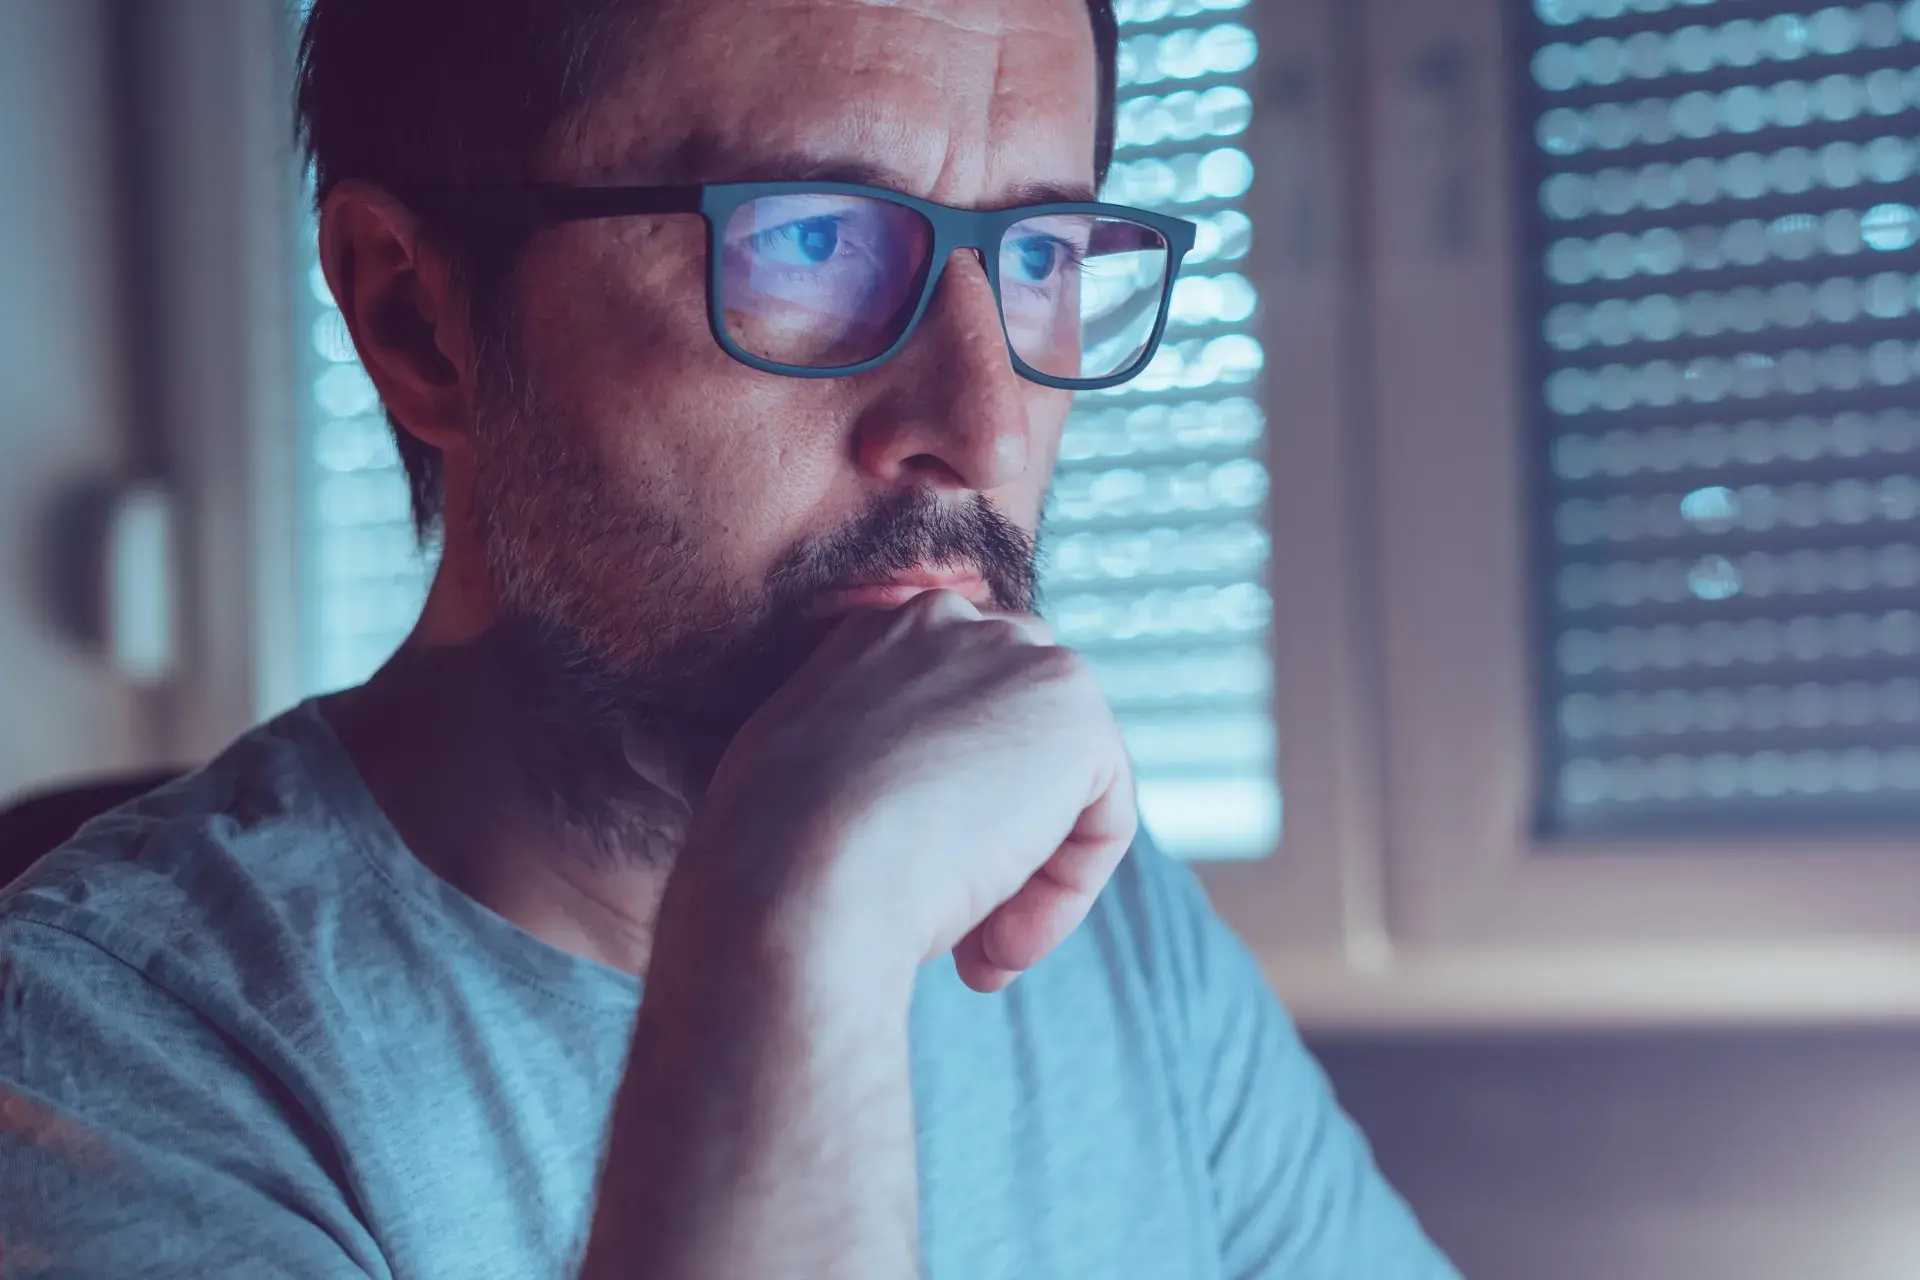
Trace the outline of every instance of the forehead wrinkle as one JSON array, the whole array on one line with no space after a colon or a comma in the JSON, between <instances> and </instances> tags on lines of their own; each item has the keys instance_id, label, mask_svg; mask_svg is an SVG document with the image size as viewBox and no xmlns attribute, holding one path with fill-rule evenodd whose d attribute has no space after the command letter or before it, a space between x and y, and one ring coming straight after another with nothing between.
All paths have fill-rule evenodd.
<instances>
[{"instance_id":1,"label":"forehead wrinkle","mask_svg":"<svg viewBox=\"0 0 1920 1280\"><path fill-rule=\"evenodd\" d=\"M1070 86L1075 78L1049 75L1035 79L1019 59L1007 56L1016 41L1036 35L1049 44L1057 44L1044 15L1059 11L1041 0L1021 0L992 9L996 22L969 22L962 19L967 6L953 6L942 0L824 0L832 4L902 11L987 45L992 59L982 79L986 92L978 104L978 120L983 124L978 167L987 168L1000 144L1023 130L1045 132L1049 109L1072 111ZM964 131L956 127L955 114L974 102L972 93L963 101L946 84L940 98L947 106L946 155L941 166L942 186L950 176L952 142L964 138ZM1086 52L1092 53L1091 27L1087 25L1085 0L1066 0L1076 13ZM1084 88L1093 89L1093 68L1088 65ZM942 70L953 69L952 59L940 62ZM1017 79L1024 72L1029 77L1026 84Z\"/></svg>"},{"instance_id":2,"label":"forehead wrinkle","mask_svg":"<svg viewBox=\"0 0 1920 1280\"><path fill-rule=\"evenodd\" d=\"M1089 186L1091 177L1094 89L1092 42L1083 0L1026 0L998 5L948 5L930 0L796 0L752 5L759 23L732 23L712 0L668 1L649 24L657 41L642 39L627 79L599 103L552 176L557 180L633 183L773 179L790 176L793 160L854 161L909 181L879 183L950 203L980 206L1015 202L1026 185ZM1063 136L1085 135L1086 145L1062 152ZM1085 75L1055 73L1062 63Z\"/></svg>"},{"instance_id":3,"label":"forehead wrinkle","mask_svg":"<svg viewBox=\"0 0 1920 1280\"><path fill-rule=\"evenodd\" d=\"M941 8L937 2L931 6L897 0L840 0L840 2L878 8L897 9L909 11L926 20L937 22L950 27L963 34L997 37L1002 32L999 27L992 25L971 24L959 20L958 16Z\"/></svg>"},{"instance_id":4,"label":"forehead wrinkle","mask_svg":"<svg viewBox=\"0 0 1920 1280\"><path fill-rule=\"evenodd\" d=\"M812 7L828 8L837 5L852 8L893 10L944 26L959 34L1000 40L1011 34L1026 33L1041 29L1041 24L1031 21L1016 23L1005 21L1009 13L1025 17L1044 5L1038 0L1026 0L1001 6L997 15L1001 21L969 23L952 11L951 0L928 0L924 3L913 0L812 0ZM1083 7L1085 0L1077 0Z\"/></svg>"},{"instance_id":5,"label":"forehead wrinkle","mask_svg":"<svg viewBox=\"0 0 1920 1280\"><path fill-rule=\"evenodd\" d=\"M1078 189L1075 194L1047 194L1034 199L1093 200L1093 179L1097 102L1095 59L1090 30L1082 48L1085 76L1055 75L1041 80L1038 86L1008 80L1005 57L1000 55L1005 44L996 46L997 61L991 99L985 117L988 133L985 145L990 153L1018 153L1020 134L1051 132L1060 117L1072 118L1084 130L1085 146L1075 149L1074 178L1066 183L1041 181L1014 182L1015 198L1025 201L1018 191L1064 187ZM1078 83L1080 93L1077 101L1074 84ZM1084 9L1083 0L1077 0L1077 7Z\"/></svg>"}]
</instances>

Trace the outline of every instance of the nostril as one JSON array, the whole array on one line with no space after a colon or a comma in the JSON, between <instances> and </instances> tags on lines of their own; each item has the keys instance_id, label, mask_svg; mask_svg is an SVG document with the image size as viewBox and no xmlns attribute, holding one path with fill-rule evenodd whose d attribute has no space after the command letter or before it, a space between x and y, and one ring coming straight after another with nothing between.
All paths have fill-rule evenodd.
<instances>
[{"instance_id":1,"label":"nostril","mask_svg":"<svg viewBox=\"0 0 1920 1280\"><path fill-rule=\"evenodd\" d=\"M920 453L905 459L900 466L905 474L931 478L942 487L970 487L966 478L947 461L934 453Z\"/></svg>"},{"instance_id":2,"label":"nostril","mask_svg":"<svg viewBox=\"0 0 1920 1280\"><path fill-rule=\"evenodd\" d=\"M949 464L935 453L920 453L907 458L902 465L906 469L914 471L950 470Z\"/></svg>"}]
</instances>

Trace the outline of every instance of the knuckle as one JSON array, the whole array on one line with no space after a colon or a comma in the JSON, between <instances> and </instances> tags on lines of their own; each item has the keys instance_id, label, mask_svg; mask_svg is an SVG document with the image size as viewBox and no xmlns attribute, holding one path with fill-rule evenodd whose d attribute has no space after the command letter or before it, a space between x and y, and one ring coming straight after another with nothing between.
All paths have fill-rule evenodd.
<instances>
[{"instance_id":1,"label":"knuckle","mask_svg":"<svg viewBox=\"0 0 1920 1280\"><path fill-rule=\"evenodd\" d=\"M921 591L911 597L905 604L906 609L923 613L938 612L947 602L946 597L952 594L936 589Z\"/></svg>"},{"instance_id":2,"label":"knuckle","mask_svg":"<svg viewBox=\"0 0 1920 1280\"><path fill-rule=\"evenodd\" d=\"M1049 623L1039 617L1027 617L1022 624L1025 634L1036 643L1052 646L1058 644L1058 637Z\"/></svg>"},{"instance_id":3,"label":"knuckle","mask_svg":"<svg viewBox=\"0 0 1920 1280\"><path fill-rule=\"evenodd\" d=\"M1024 645L1030 643L1030 633L1019 623L1005 617L987 617L982 619L977 632L982 639L1001 645Z\"/></svg>"},{"instance_id":4,"label":"knuckle","mask_svg":"<svg viewBox=\"0 0 1920 1280\"><path fill-rule=\"evenodd\" d=\"M966 617L972 609L964 597L950 590L937 589L920 592L909 599L896 611L896 615L918 626L936 625Z\"/></svg>"},{"instance_id":5,"label":"knuckle","mask_svg":"<svg viewBox=\"0 0 1920 1280\"><path fill-rule=\"evenodd\" d=\"M1093 680L1092 665L1080 654L1072 649L1056 646L1031 646L1033 654L1031 661L1037 673L1051 683L1074 684Z\"/></svg>"}]
</instances>

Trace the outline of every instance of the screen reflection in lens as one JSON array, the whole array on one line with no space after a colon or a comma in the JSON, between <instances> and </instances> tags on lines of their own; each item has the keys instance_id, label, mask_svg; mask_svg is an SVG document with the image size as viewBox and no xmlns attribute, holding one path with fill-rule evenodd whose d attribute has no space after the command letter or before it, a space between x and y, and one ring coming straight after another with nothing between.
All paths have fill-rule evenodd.
<instances>
[{"instance_id":1,"label":"screen reflection in lens","mask_svg":"<svg viewBox=\"0 0 1920 1280\"><path fill-rule=\"evenodd\" d=\"M1139 363L1149 345L1167 285L1170 257L1165 238L1145 225L1101 214L1045 214L1013 224L1002 238L999 262L1000 290L1009 339L1016 353L1033 369L1055 377L1097 379L1129 371Z\"/></svg>"},{"instance_id":2,"label":"screen reflection in lens","mask_svg":"<svg viewBox=\"0 0 1920 1280\"><path fill-rule=\"evenodd\" d=\"M893 344L911 315L931 250L932 229L920 214L901 205L862 196L810 193L761 197L744 203L733 213L721 235L720 292L723 320L729 336L747 353L774 362L812 368L839 368L877 357Z\"/></svg>"}]
</instances>

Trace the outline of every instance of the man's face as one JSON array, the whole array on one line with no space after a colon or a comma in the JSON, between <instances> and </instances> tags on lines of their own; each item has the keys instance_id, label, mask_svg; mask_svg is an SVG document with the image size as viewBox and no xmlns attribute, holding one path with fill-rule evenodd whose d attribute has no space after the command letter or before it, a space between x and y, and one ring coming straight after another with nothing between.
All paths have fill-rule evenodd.
<instances>
[{"instance_id":1,"label":"man's face","mask_svg":"<svg viewBox=\"0 0 1920 1280\"><path fill-rule=\"evenodd\" d=\"M482 371L472 501L503 615L562 636L576 659L630 683L635 695L733 714L761 697L801 659L837 588L918 570L978 575L977 603L1019 610L1030 606L1034 540L1071 395L1022 380L1011 367L993 296L977 258L956 254L913 340L888 365L850 378L800 379L754 371L722 353L706 327L706 227L684 215L563 224L532 239L513 284L513 337ZM647 11L636 62L542 161L543 180L583 184L833 177L852 167L902 191L961 207L1008 206L1035 184L1092 188L1096 62L1085 0L666 0Z\"/></svg>"}]
</instances>

